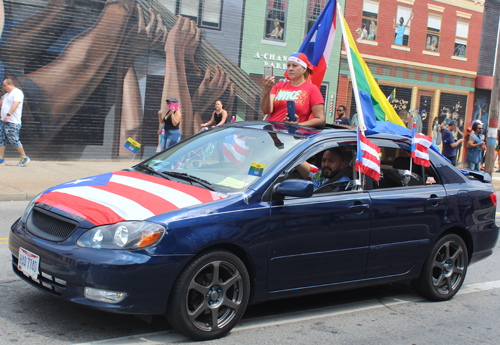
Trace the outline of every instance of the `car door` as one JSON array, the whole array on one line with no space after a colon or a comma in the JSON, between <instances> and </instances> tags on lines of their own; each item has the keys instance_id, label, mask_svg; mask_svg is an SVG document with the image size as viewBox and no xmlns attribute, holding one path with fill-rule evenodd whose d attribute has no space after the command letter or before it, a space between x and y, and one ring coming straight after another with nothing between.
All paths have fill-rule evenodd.
<instances>
[{"instance_id":1,"label":"car door","mask_svg":"<svg viewBox=\"0 0 500 345\"><path fill-rule=\"evenodd\" d=\"M270 202L270 225L268 290L273 291L321 285L362 279L365 271L368 251L370 223L370 201L368 192L345 190L341 191L316 194L308 198L299 198L287 197L283 200L274 200ZM315 154L319 154L327 147L324 145L315 149Z\"/></svg>"},{"instance_id":2,"label":"car door","mask_svg":"<svg viewBox=\"0 0 500 345\"><path fill-rule=\"evenodd\" d=\"M410 147L384 141L375 141L381 148L381 171L383 176L378 184L369 192L372 204L372 219L370 241L370 250L365 278L370 278L404 274L411 270L417 262L425 257L431 239L440 228L444 218L447 206L446 193L437 173L432 166L424 169L420 166L413 163L410 176ZM400 176L400 180L398 185L396 176ZM407 184L403 181L408 177Z\"/></svg>"}]
</instances>

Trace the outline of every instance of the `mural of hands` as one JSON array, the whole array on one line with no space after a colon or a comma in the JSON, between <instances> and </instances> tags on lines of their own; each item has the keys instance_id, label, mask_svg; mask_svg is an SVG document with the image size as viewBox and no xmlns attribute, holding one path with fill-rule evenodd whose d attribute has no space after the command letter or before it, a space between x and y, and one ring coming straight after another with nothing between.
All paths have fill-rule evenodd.
<instances>
[{"instance_id":1,"label":"mural of hands","mask_svg":"<svg viewBox=\"0 0 500 345\"><path fill-rule=\"evenodd\" d=\"M143 10L138 3L135 8L137 17L137 24L130 29L122 44L117 59L117 67L116 90L115 113L116 121L120 123L120 131L119 156L131 156L131 152L123 147L128 138L132 136L135 140L142 141L142 124L144 115L142 107L141 93L134 68L134 63L137 57L142 53L147 52L149 48L153 48L158 43L163 46L167 36L168 31L160 15L154 12L153 8L149 8L149 20L147 26Z\"/></svg>"},{"instance_id":2,"label":"mural of hands","mask_svg":"<svg viewBox=\"0 0 500 345\"><path fill-rule=\"evenodd\" d=\"M197 91L193 97L193 108L195 112L201 114L219 98L227 90L231 80L228 74L227 75L222 66L214 66L208 68L205 72L205 76ZM213 77L211 77L211 70L215 71ZM234 84L233 86L233 93L234 91Z\"/></svg>"},{"instance_id":3,"label":"mural of hands","mask_svg":"<svg viewBox=\"0 0 500 345\"><path fill-rule=\"evenodd\" d=\"M164 23L162 18L159 14L155 13L153 9L149 7L149 23L145 25L144 15L140 5L136 4L136 8L138 21L137 28L138 37L144 42L151 41L152 46L159 41L165 43L168 31Z\"/></svg>"},{"instance_id":4,"label":"mural of hands","mask_svg":"<svg viewBox=\"0 0 500 345\"><path fill-rule=\"evenodd\" d=\"M192 58L200 40L201 30L196 25L196 23L188 18L178 15L176 23L168 34L164 49L167 53L171 52L175 53L177 57L185 57Z\"/></svg>"}]
</instances>

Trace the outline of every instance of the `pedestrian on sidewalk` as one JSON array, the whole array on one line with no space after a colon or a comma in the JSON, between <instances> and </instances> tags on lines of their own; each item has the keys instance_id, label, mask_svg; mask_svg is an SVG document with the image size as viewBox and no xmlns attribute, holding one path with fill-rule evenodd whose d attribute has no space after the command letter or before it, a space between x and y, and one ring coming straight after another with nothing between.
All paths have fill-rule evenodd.
<instances>
[{"instance_id":1,"label":"pedestrian on sidewalk","mask_svg":"<svg viewBox=\"0 0 500 345\"><path fill-rule=\"evenodd\" d=\"M164 137L161 146L162 151L176 144L180 141L181 137L181 133L179 127L182 115L180 110L178 109L179 105L179 100L175 97L171 97L167 100L166 100L168 108L169 108L165 115L159 111L160 121L160 127L159 134L161 134L161 129L163 125L164 131Z\"/></svg>"},{"instance_id":2,"label":"pedestrian on sidewalk","mask_svg":"<svg viewBox=\"0 0 500 345\"><path fill-rule=\"evenodd\" d=\"M470 136L467 144L468 150L466 156L466 161L468 165L468 170L473 170L480 171L481 152L485 144L484 139L484 135L481 134L483 130L483 125L480 121L476 121L472 127L472 132Z\"/></svg>"},{"instance_id":3,"label":"pedestrian on sidewalk","mask_svg":"<svg viewBox=\"0 0 500 345\"><path fill-rule=\"evenodd\" d=\"M21 166L25 166L30 161L29 157L25 154L22 144L19 140L19 135L21 127L22 110L23 106L24 96L23 92L15 86L10 78L5 78L2 83L2 87L6 93L1 104L0 138L0 165L5 165L5 160L6 140L9 139L10 143L16 148L21 155L20 162L16 165Z\"/></svg>"},{"instance_id":4,"label":"pedestrian on sidewalk","mask_svg":"<svg viewBox=\"0 0 500 345\"><path fill-rule=\"evenodd\" d=\"M462 143L465 140L463 139L456 140L453 134L457 128L457 124L456 120L451 120L446 128L442 128L442 140L443 144L442 151L443 156L450 160L455 167L457 164L456 158L458 145Z\"/></svg>"}]
</instances>

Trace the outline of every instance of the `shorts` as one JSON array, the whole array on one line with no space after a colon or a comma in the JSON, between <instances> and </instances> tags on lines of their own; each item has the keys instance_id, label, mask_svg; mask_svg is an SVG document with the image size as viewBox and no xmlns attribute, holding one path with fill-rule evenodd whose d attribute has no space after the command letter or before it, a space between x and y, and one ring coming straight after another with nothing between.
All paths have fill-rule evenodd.
<instances>
[{"instance_id":1,"label":"shorts","mask_svg":"<svg viewBox=\"0 0 500 345\"><path fill-rule=\"evenodd\" d=\"M5 123L2 121L0 121L0 147L2 147L6 146L6 139L8 139L11 144L16 148L23 146L19 139L19 135L21 127L21 124L18 124L9 122Z\"/></svg>"}]
</instances>

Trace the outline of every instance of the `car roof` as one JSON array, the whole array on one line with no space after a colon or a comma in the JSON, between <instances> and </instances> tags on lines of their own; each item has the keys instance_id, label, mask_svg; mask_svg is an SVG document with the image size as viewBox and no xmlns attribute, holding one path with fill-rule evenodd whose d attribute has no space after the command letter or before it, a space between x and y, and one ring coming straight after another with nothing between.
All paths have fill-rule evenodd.
<instances>
[{"instance_id":1,"label":"car roof","mask_svg":"<svg viewBox=\"0 0 500 345\"><path fill-rule=\"evenodd\" d=\"M332 138L338 135L355 134L356 128L355 126L342 125L338 124L327 124L320 128L316 128L303 126L280 122L262 121L244 121L226 125L227 126L248 128L267 131L308 138L323 138L330 137ZM388 133L376 133L374 134L368 134L367 137L377 139L385 139L401 141L406 143L411 144L411 138L400 135Z\"/></svg>"}]
</instances>

